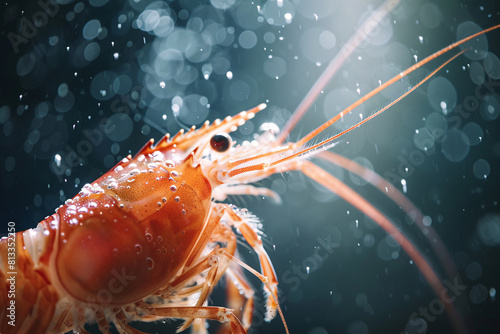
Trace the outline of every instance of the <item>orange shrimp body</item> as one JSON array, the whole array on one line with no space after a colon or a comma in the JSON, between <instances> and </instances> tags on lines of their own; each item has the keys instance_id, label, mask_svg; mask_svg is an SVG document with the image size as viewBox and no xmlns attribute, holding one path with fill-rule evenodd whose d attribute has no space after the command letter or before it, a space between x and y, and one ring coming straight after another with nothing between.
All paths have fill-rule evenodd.
<instances>
[{"instance_id":1,"label":"orange shrimp body","mask_svg":"<svg viewBox=\"0 0 500 334\"><path fill-rule=\"evenodd\" d=\"M227 323L222 330L243 334L250 328L255 293L241 271L242 267L250 271L264 283L266 296L266 320L272 320L279 311L288 332L277 298L278 281L271 262L262 244L257 218L245 210L223 203L228 195L251 195L280 199L272 190L249 185L273 174L295 170L300 172L346 200L388 232L408 254L439 298L457 333L467 332L462 319L439 276L419 250L399 228L362 196L308 158L314 157L344 168L364 178L401 207L425 232L450 277L456 277L451 258L432 228L423 224L422 214L399 192L381 177L352 161L346 161L328 150L337 138L374 118L412 92L463 51L445 61L421 81L388 105L336 135L307 147L320 133L355 108L402 78L448 51L489 31L500 29L498 25L471 35L423 59L379 86L296 142L284 142L291 130L321 91L339 66L366 35L365 31L389 11L398 2L389 0L362 26L314 85L281 133L274 124L265 124L263 134L255 135L253 141L233 144L228 135L265 108L264 104L212 124L205 123L201 128L179 133L172 138L167 134L155 147L152 140L133 157L129 156L91 184L85 185L79 193L33 229L0 239L0 332L4 334L15 333L63 333L69 331L85 333L85 323L96 323L101 332L108 334L111 322L119 333L141 333L128 324L134 321L151 322L169 318L185 319L180 331L192 327L194 333L206 333L205 319ZM237 233L242 236L259 258L261 274L239 260L237 252ZM207 306L209 297L214 287L223 277L227 278L228 308ZM15 305L15 326L9 315L10 305Z\"/></svg>"},{"instance_id":2,"label":"orange shrimp body","mask_svg":"<svg viewBox=\"0 0 500 334\"><path fill-rule=\"evenodd\" d=\"M36 229L16 234L18 270L24 277L17 277L19 284L18 317L24 319L21 332L64 332L71 329L83 330L83 313L91 309L97 318L110 311L118 317L110 319L119 325L125 310L137 316L136 306L140 305L147 314L149 308L140 303L155 295L164 303L177 292L176 287L169 284L184 274L186 279L180 278L179 286L200 274L205 267L186 275L187 270L197 266L202 253L210 253L215 247L206 245L222 230L209 222L219 222L223 212L213 212L213 185L221 184L217 169L206 156L211 149L206 144L216 132L225 132L252 117L252 113L243 112L232 119L228 118L211 126L207 123L201 129L179 134L170 141L168 134L155 148L152 140L133 158L126 158L92 184L86 184L76 196L57 209L56 213L42 221ZM240 228L253 238L254 245L259 242L256 232L246 224ZM1 291L2 305L8 304L7 296L8 284ZM2 317L1 333L10 333L14 327L7 326ZM210 267L217 263L217 256L204 259ZM218 241L230 243L227 231ZM235 242L226 249L234 255ZM7 239L2 239L0 247L7 248ZM2 248L3 263L7 263L6 252ZM219 281L222 272L211 280ZM152 316L150 320L157 320L162 316ZM242 330L238 320L234 326ZM206 301L202 297L199 307ZM2 267L2 274L9 271ZM219 206L218 210L230 210ZM5 275L0 280L7 282ZM239 220L234 210L235 220Z\"/></svg>"},{"instance_id":3,"label":"orange shrimp body","mask_svg":"<svg viewBox=\"0 0 500 334\"><path fill-rule=\"evenodd\" d=\"M99 291L108 289L116 272L128 276L126 287L118 287L110 299L110 304L117 305L132 303L144 296L150 295L171 280L183 266L203 230L204 224L210 208L211 190L210 184L200 171L200 167L193 167L191 156L183 161L166 160L147 147L133 160L121 163L90 186L84 187L78 196L57 211L61 221L57 241L56 273L66 291L81 302L99 298ZM74 249L89 250L75 254Z\"/></svg>"}]
</instances>

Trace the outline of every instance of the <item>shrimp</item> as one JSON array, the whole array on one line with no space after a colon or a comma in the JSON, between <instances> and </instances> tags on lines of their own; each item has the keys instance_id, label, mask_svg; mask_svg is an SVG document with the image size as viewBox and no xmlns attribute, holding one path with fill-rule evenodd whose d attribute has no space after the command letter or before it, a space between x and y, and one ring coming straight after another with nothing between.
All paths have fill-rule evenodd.
<instances>
[{"instance_id":1,"label":"shrimp","mask_svg":"<svg viewBox=\"0 0 500 334\"><path fill-rule=\"evenodd\" d=\"M168 134L155 145L152 139L133 157L127 156L95 181L85 185L76 196L68 200L35 228L9 236L0 242L2 291L0 305L15 304L17 324L11 327L5 307L0 322L0 332L60 333L72 330L85 333L85 323L96 323L100 332L109 332L111 322L120 333L138 333L129 323L133 321L154 322L171 318L185 319L180 331L190 327L197 333L205 332L205 319L227 323L231 333L244 333L251 327L255 292L242 270L248 270L263 282L266 308L265 318L269 321L281 312L277 274L263 244L259 219L244 209L225 203L229 195L265 196L279 202L279 195L272 190L254 185L274 174L298 171L344 199L382 227L402 246L440 299L446 301L451 299L439 276L416 246L388 219L370 203L311 159L337 165L359 175L381 189L419 224L424 220L422 214L391 185L369 170L328 150L337 144L338 139L374 118L416 90L462 52L450 57L413 87L388 105L337 134L311 144L324 130L341 121L356 107L441 55L500 26L495 26L463 39L418 62L370 92L329 120L296 141L286 141L293 129L349 54L366 36L366 29L390 11L396 3L389 1L370 17L318 80L282 131L276 131L277 125L265 124L263 133L255 136L252 142L236 142L229 136L266 108L265 104L223 119L204 123L201 127L179 132L171 138ZM238 235L257 254L261 269L260 274L244 263L236 248ZM456 270L433 229L429 227L426 232L437 252L448 276L454 276ZM207 306L214 286L226 277L229 308ZM464 332L465 326L454 304L445 302L445 310L457 332ZM15 300L8 296L15 280Z\"/></svg>"}]
</instances>

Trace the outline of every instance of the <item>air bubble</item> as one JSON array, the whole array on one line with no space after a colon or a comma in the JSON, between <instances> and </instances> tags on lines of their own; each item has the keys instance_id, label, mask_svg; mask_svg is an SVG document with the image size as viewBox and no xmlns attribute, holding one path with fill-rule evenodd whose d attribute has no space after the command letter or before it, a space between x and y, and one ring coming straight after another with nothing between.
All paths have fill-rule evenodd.
<instances>
[{"instance_id":1,"label":"air bubble","mask_svg":"<svg viewBox=\"0 0 500 334\"><path fill-rule=\"evenodd\" d=\"M177 187L175 185L171 185L173 186L170 186L170 190L173 192L177 191Z\"/></svg>"},{"instance_id":2,"label":"air bubble","mask_svg":"<svg viewBox=\"0 0 500 334\"><path fill-rule=\"evenodd\" d=\"M480 107L480 114L482 118L488 121L496 120L499 117L500 113L500 103L498 99L498 95L494 94L493 95L489 95L485 96L481 102Z\"/></svg>"},{"instance_id":3,"label":"air bubble","mask_svg":"<svg viewBox=\"0 0 500 334\"><path fill-rule=\"evenodd\" d=\"M91 40L97 37L98 35L102 30L101 24L99 20L94 19L87 22L84 27L83 30L82 34L85 39L90 40Z\"/></svg>"},{"instance_id":4,"label":"air bubble","mask_svg":"<svg viewBox=\"0 0 500 334\"><path fill-rule=\"evenodd\" d=\"M482 65L478 62L471 62L469 71L470 77L473 82L478 85L482 85L484 83L485 77L485 72Z\"/></svg>"},{"instance_id":5,"label":"air bubble","mask_svg":"<svg viewBox=\"0 0 500 334\"><path fill-rule=\"evenodd\" d=\"M327 51L332 48L336 44L335 36L329 31L318 28L313 28L305 31L303 33L300 40L300 48L304 56L310 61L315 63L319 63L328 62L331 57L331 53Z\"/></svg>"},{"instance_id":6,"label":"air bubble","mask_svg":"<svg viewBox=\"0 0 500 334\"><path fill-rule=\"evenodd\" d=\"M71 91L67 91L64 95L65 96L62 96L58 94L54 99L54 109L58 111L59 112L64 113L68 111L73 107L75 100L73 93Z\"/></svg>"},{"instance_id":7,"label":"air bubble","mask_svg":"<svg viewBox=\"0 0 500 334\"><path fill-rule=\"evenodd\" d=\"M111 71L103 71L94 76L91 82L90 87L90 93L95 99L100 100L108 100L115 96L116 92L113 87L113 84L117 77L115 73Z\"/></svg>"},{"instance_id":8,"label":"air bubble","mask_svg":"<svg viewBox=\"0 0 500 334\"><path fill-rule=\"evenodd\" d=\"M270 32L266 32L264 35L264 41L269 44L271 44L275 42L276 38L274 34L275 33Z\"/></svg>"},{"instance_id":9,"label":"air bubble","mask_svg":"<svg viewBox=\"0 0 500 334\"><path fill-rule=\"evenodd\" d=\"M461 50L467 50L463 55L467 57L472 60L477 60L482 59L486 56L488 48L488 43L487 39L485 35L481 35L459 46ZM470 21L468 21L463 23L458 26L456 35L458 40L469 36L478 32L482 31L481 27L475 23Z\"/></svg>"},{"instance_id":10,"label":"air bubble","mask_svg":"<svg viewBox=\"0 0 500 334\"><path fill-rule=\"evenodd\" d=\"M424 216L422 220L422 223L426 226L428 227L432 225L432 218L428 216Z\"/></svg>"},{"instance_id":11,"label":"air bubble","mask_svg":"<svg viewBox=\"0 0 500 334\"><path fill-rule=\"evenodd\" d=\"M457 101L457 93L455 88L453 84L447 79L443 77L438 76L431 80L428 86L427 91L427 95L429 102L433 109L446 115L454 109L456 105Z\"/></svg>"},{"instance_id":12,"label":"air bubble","mask_svg":"<svg viewBox=\"0 0 500 334\"><path fill-rule=\"evenodd\" d=\"M442 152L447 159L452 162L459 162L463 160L468 155L470 148L470 142L466 135L461 131L457 129L453 128L448 130L441 148Z\"/></svg>"},{"instance_id":13,"label":"air bubble","mask_svg":"<svg viewBox=\"0 0 500 334\"><path fill-rule=\"evenodd\" d=\"M405 333L427 333L427 324L425 320L421 318L416 317L414 318L410 319L405 328Z\"/></svg>"},{"instance_id":14,"label":"air bubble","mask_svg":"<svg viewBox=\"0 0 500 334\"><path fill-rule=\"evenodd\" d=\"M56 36L51 36L49 39L49 44L52 46L58 45L56 44L59 42L59 38Z\"/></svg>"},{"instance_id":15,"label":"air bubble","mask_svg":"<svg viewBox=\"0 0 500 334\"><path fill-rule=\"evenodd\" d=\"M363 238L363 243L365 247L370 247L374 246L375 242L375 239L373 235L371 234L365 234Z\"/></svg>"},{"instance_id":16,"label":"air bubble","mask_svg":"<svg viewBox=\"0 0 500 334\"><path fill-rule=\"evenodd\" d=\"M108 3L109 0L91 0L89 1L90 5L91 5L95 7L101 7ZM79 12L77 10L77 6L75 4L75 12Z\"/></svg>"},{"instance_id":17,"label":"air bubble","mask_svg":"<svg viewBox=\"0 0 500 334\"><path fill-rule=\"evenodd\" d=\"M493 302L496 296L496 289L492 287L491 289L490 287L489 294L489 295Z\"/></svg>"},{"instance_id":18,"label":"air bubble","mask_svg":"<svg viewBox=\"0 0 500 334\"><path fill-rule=\"evenodd\" d=\"M494 54L490 52L488 52L483 62L484 69L488 76L493 79L497 80L500 79L500 59Z\"/></svg>"},{"instance_id":19,"label":"air bubble","mask_svg":"<svg viewBox=\"0 0 500 334\"><path fill-rule=\"evenodd\" d=\"M348 326L347 333L352 334L366 334L370 333L368 327L364 322L360 321L355 321ZM365 312L367 312L373 316L374 312L371 306L366 299L366 295L362 294L359 295L362 299L364 297L365 299L362 304L358 304L358 306L362 308ZM358 302L360 298L356 298L357 303Z\"/></svg>"},{"instance_id":20,"label":"air bubble","mask_svg":"<svg viewBox=\"0 0 500 334\"><path fill-rule=\"evenodd\" d=\"M232 99L238 102L247 101L251 95L255 93L251 86L252 82L251 82L247 80L245 81L241 80L237 80L233 82L232 82L230 86L229 87L229 94ZM231 77L232 79L232 75L231 73Z\"/></svg>"},{"instance_id":21,"label":"air bubble","mask_svg":"<svg viewBox=\"0 0 500 334\"><path fill-rule=\"evenodd\" d=\"M385 237L385 238L380 241L377 247L377 252L379 257L384 260L388 261L397 259L399 256L400 248L399 244L396 243L392 237L388 236Z\"/></svg>"},{"instance_id":22,"label":"air bubble","mask_svg":"<svg viewBox=\"0 0 500 334\"><path fill-rule=\"evenodd\" d=\"M479 263L475 262L471 262L466 268L466 277L471 280L477 280L482 274L482 267Z\"/></svg>"},{"instance_id":23,"label":"air bubble","mask_svg":"<svg viewBox=\"0 0 500 334\"><path fill-rule=\"evenodd\" d=\"M10 106L3 105L5 106L0 107L0 124L4 124L5 123L9 120L11 110L10 112ZM47 112L43 112L44 115L38 118L45 116L48 111L48 109L47 108ZM35 112L36 113L37 113L36 109ZM38 107L37 108L38 110Z\"/></svg>"},{"instance_id":24,"label":"air bubble","mask_svg":"<svg viewBox=\"0 0 500 334\"><path fill-rule=\"evenodd\" d=\"M477 232L479 239L484 245L494 247L500 245L500 216L496 215L487 215L481 219L477 225Z\"/></svg>"},{"instance_id":25,"label":"air bubble","mask_svg":"<svg viewBox=\"0 0 500 334\"><path fill-rule=\"evenodd\" d=\"M293 18L295 15L295 7L290 1L286 0L279 0L277 1L267 1L262 8L263 15L266 20L268 24L279 26L291 23Z\"/></svg>"},{"instance_id":26,"label":"air bubble","mask_svg":"<svg viewBox=\"0 0 500 334\"><path fill-rule=\"evenodd\" d=\"M107 130L105 132L108 138L114 141L122 141L128 139L132 133L133 129L133 122L127 114L123 113L115 113L108 119L105 126Z\"/></svg>"},{"instance_id":27,"label":"air bubble","mask_svg":"<svg viewBox=\"0 0 500 334\"><path fill-rule=\"evenodd\" d=\"M470 289L469 297L470 301L474 304L479 304L485 301L488 295L488 291L486 287L482 284L478 284L478 285L473 286L471 290Z\"/></svg>"},{"instance_id":28,"label":"air bubble","mask_svg":"<svg viewBox=\"0 0 500 334\"><path fill-rule=\"evenodd\" d=\"M100 51L100 46L99 44L95 42L90 42L85 48L83 52L83 56L85 59L86 60L90 62L94 60L99 57Z\"/></svg>"},{"instance_id":29,"label":"air bubble","mask_svg":"<svg viewBox=\"0 0 500 334\"><path fill-rule=\"evenodd\" d=\"M319 42L320 44L323 48L328 50L333 49L336 44L336 39L335 35L331 32L327 30L325 30L321 32L319 36Z\"/></svg>"},{"instance_id":30,"label":"air bubble","mask_svg":"<svg viewBox=\"0 0 500 334\"><path fill-rule=\"evenodd\" d=\"M152 270L154 267L154 260L149 257L147 258L146 259L146 263L148 270Z\"/></svg>"},{"instance_id":31,"label":"air bubble","mask_svg":"<svg viewBox=\"0 0 500 334\"><path fill-rule=\"evenodd\" d=\"M491 169L489 164L486 160L482 159L479 159L474 163L473 168L473 172L475 177L479 179L484 180L489 176Z\"/></svg>"},{"instance_id":32,"label":"air bubble","mask_svg":"<svg viewBox=\"0 0 500 334\"><path fill-rule=\"evenodd\" d=\"M210 111L209 106L207 103L207 99L200 95L196 94L186 95L184 98L177 97L172 100L172 107L174 116L176 120L183 125L199 125L205 121Z\"/></svg>"},{"instance_id":33,"label":"air bubble","mask_svg":"<svg viewBox=\"0 0 500 334\"><path fill-rule=\"evenodd\" d=\"M10 172L14 170L16 164L15 160L16 159L12 156L5 158L5 162L4 164L6 171Z\"/></svg>"},{"instance_id":34,"label":"air bubble","mask_svg":"<svg viewBox=\"0 0 500 334\"><path fill-rule=\"evenodd\" d=\"M443 19L442 14L438 6L434 4L429 3L425 3L421 8L419 14L420 20L425 27L431 29L437 28L441 23L442 19Z\"/></svg>"},{"instance_id":35,"label":"air bubble","mask_svg":"<svg viewBox=\"0 0 500 334\"><path fill-rule=\"evenodd\" d=\"M263 66L265 74L272 78L278 78L282 76L286 73L287 70L286 63L282 58L278 57L274 57L265 61Z\"/></svg>"},{"instance_id":36,"label":"air bubble","mask_svg":"<svg viewBox=\"0 0 500 334\"><path fill-rule=\"evenodd\" d=\"M465 125L462 130L464 133L468 138L470 142L471 146L477 145L477 144L481 143L482 139L484 136L483 130L482 129L478 124L474 122L470 122Z\"/></svg>"},{"instance_id":37,"label":"air bubble","mask_svg":"<svg viewBox=\"0 0 500 334\"><path fill-rule=\"evenodd\" d=\"M215 7L219 9L225 10L233 6L236 0L210 0L211 4Z\"/></svg>"},{"instance_id":38,"label":"air bubble","mask_svg":"<svg viewBox=\"0 0 500 334\"><path fill-rule=\"evenodd\" d=\"M132 169L129 173L130 176L134 176L140 173L140 169L136 168L134 169Z\"/></svg>"},{"instance_id":39,"label":"air bubble","mask_svg":"<svg viewBox=\"0 0 500 334\"><path fill-rule=\"evenodd\" d=\"M434 138L430 132L427 128L421 128L414 134L413 139L414 146L423 151L429 151L434 145Z\"/></svg>"},{"instance_id":40,"label":"air bubble","mask_svg":"<svg viewBox=\"0 0 500 334\"><path fill-rule=\"evenodd\" d=\"M250 30L246 30L241 33L238 39L238 41L241 47L245 49L250 49L254 47L257 43L257 38L256 34L252 31Z\"/></svg>"},{"instance_id":41,"label":"air bubble","mask_svg":"<svg viewBox=\"0 0 500 334\"><path fill-rule=\"evenodd\" d=\"M135 249L137 254L141 254L142 252L142 246L139 244L135 244Z\"/></svg>"}]
</instances>

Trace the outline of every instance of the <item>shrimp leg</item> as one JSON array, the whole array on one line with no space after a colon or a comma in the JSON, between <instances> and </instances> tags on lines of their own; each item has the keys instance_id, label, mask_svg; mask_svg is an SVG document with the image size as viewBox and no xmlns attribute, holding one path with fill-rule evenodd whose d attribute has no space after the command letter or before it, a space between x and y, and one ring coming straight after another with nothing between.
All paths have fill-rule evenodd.
<instances>
[{"instance_id":1,"label":"shrimp leg","mask_svg":"<svg viewBox=\"0 0 500 334\"><path fill-rule=\"evenodd\" d=\"M165 300L172 297L177 298L184 298L191 295L196 292L200 294L195 305L187 307L175 307L167 308L159 304L148 306L144 304L139 306L145 307L149 314L141 316L135 314L134 320L150 321L154 321L164 318L170 317L186 319L182 326L177 330L180 332L191 326L195 319L209 319L223 321L231 321L230 326L233 333L246 333L238 319L230 309L220 308L219 314L213 315L213 308L203 306L207 301L208 297L215 286L225 273L230 261L227 255L234 255L236 248L236 238L233 231L227 226L219 225L211 236L209 241L218 241L226 243L226 247L222 247L217 246L207 255L203 257L200 261L178 277L168 286L156 294ZM183 288L194 278L208 269L205 280L202 284L191 287ZM194 331L198 333L203 333L202 326L197 321ZM211 220L215 222L220 222L220 216ZM227 315L222 318L221 314Z\"/></svg>"},{"instance_id":2,"label":"shrimp leg","mask_svg":"<svg viewBox=\"0 0 500 334\"><path fill-rule=\"evenodd\" d=\"M240 322L234 314L232 309L221 307L201 306L203 307L175 307L161 308L156 310L157 314L162 317L190 319L195 318L212 320L216 320L222 323L226 322L230 322L231 330L232 334L246 334L245 330Z\"/></svg>"},{"instance_id":3,"label":"shrimp leg","mask_svg":"<svg viewBox=\"0 0 500 334\"><path fill-rule=\"evenodd\" d=\"M218 204L228 215L228 224L238 229L248 243L258 255L262 270L262 274L268 279L269 286L272 288L267 298L266 310L266 321L270 321L275 317L278 307L277 300L273 297L277 297L277 287L278 283L276 275L270 259L264 248L260 237L252 225L252 220L257 219L252 215L244 215L235 208L226 204Z\"/></svg>"},{"instance_id":4,"label":"shrimp leg","mask_svg":"<svg viewBox=\"0 0 500 334\"><path fill-rule=\"evenodd\" d=\"M240 318L245 329L248 330L251 325L253 317L254 301L254 291L249 284L241 272L240 268L230 268L226 273L226 279L228 299L230 307L235 309L236 311L241 310Z\"/></svg>"},{"instance_id":5,"label":"shrimp leg","mask_svg":"<svg viewBox=\"0 0 500 334\"><path fill-rule=\"evenodd\" d=\"M226 224L218 224L214 232L210 237L210 242L225 242L226 246L221 249L217 246L206 258L197 265L183 275L182 275L172 283L172 287L174 288L179 285L186 282L189 277L193 277L198 274L207 269L209 269L205 282L202 285L200 295L196 304L195 307L200 307L206 302L208 297L217 283L219 282L229 265L230 260L226 254L234 256L236 249L236 237L233 231ZM224 210L213 210L215 217L211 217L212 222L213 221L219 222L221 217L217 212L222 215ZM186 329L192 324L195 319L191 318L186 320L179 330L182 331ZM233 324L231 322L231 328L233 328Z\"/></svg>"}]
</instances>

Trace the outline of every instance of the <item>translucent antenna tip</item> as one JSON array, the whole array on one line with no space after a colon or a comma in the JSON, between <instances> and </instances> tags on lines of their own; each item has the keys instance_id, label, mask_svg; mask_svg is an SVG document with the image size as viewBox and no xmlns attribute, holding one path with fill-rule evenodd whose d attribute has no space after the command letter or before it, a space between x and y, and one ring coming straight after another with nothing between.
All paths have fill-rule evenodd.
<instances>
[{"instance_id":1,"label":"translucent antenna tip","mask_svg":"<svg viewBox=\"0 0 500 334\"><path fill-rule=\"evenodd\" d=\"M266 108L268 106L264 103L261 104L257 106L259 107L257 107L259 111L260 111Z\"/></svg>"}]
</instances>

